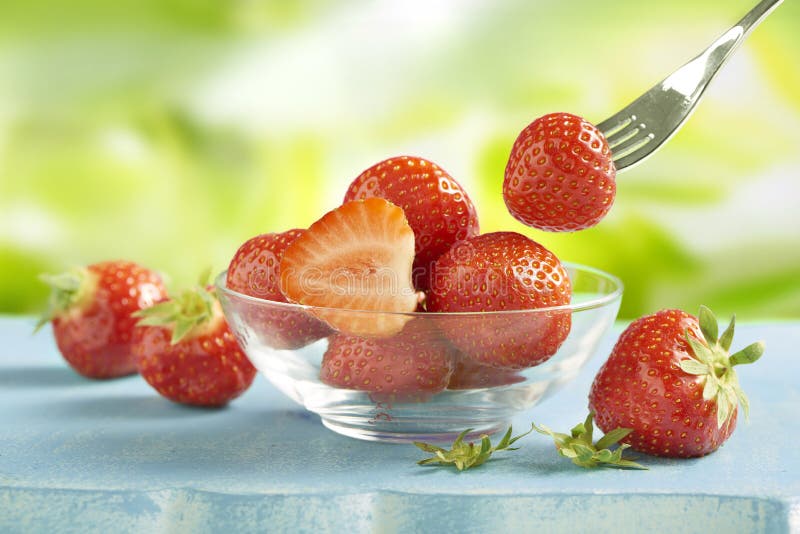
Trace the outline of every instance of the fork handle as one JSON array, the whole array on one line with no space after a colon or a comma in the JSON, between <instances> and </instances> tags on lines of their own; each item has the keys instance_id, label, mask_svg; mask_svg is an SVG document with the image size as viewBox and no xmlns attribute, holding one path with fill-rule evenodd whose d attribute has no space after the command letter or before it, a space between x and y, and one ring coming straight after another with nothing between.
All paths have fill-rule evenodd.
<instances>
[{"instance_id":1,"label":"fork handle","mask_svg":"<svg viewBox=\"0 0 800 534\"><path fill-rule=\"evenodd\" d=\"M766 16L780 4L784 0L762 0L749 12L740 20L734 28L742 28L741 40L742 39L747 36L753 28L759 24Z\"/></svg>"},{"instance_id":2,"label":"fork handle","mask_svg":"<svg viewBox=\"0 0 800 534\"><path fill-rule=\"evenodd\" d=\"M735 25L727 31L698 56L665 79L661 84L666 88L672 87L694 100L703 92L707 85L749 33L784 0L762 0Z\"/></svg>"}]
</instances>

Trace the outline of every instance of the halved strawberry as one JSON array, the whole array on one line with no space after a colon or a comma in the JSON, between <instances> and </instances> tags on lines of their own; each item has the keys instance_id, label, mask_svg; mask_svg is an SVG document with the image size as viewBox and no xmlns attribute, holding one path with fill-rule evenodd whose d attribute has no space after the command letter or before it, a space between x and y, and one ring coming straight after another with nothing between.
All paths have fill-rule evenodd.
<instances>
[{"instance_id":1,"label":"halved strawberry","mask_svg":"<svg viewBox=\"0 0 800 534\"><path fill-rule=\"evenodd\" d=\"M571 282L567 272L557 257L543 246L524 236L513 232L495 232L474 237L453 248L434 263L432 287L427 299L427 310L434 312L487 312L504 311L509 313L475 313L443 316L437 321L445 334L456 347L475 361L494 367L516 369L537 365L552 357L568 335L571 327L570 310L539 310L543 308L569 304L571 296Z\"/></svg>"},{"instance_id":2,"label":"halved strawberry","mask_svg":"<svg viewBox=\"0 0 800 534\"><path fill-rule=\"evenodd\" d=\"M414 234L406 219L402 209L383 199L370 198L365 200L351 201L326 214L286 248L280 265L281 289L289 301L327 309L312 309L313 313L336 329L353 335L370 336L388 336L400 331L410 317L401 313L415 311L419 302L419 297L414 289L411 278L414 255Z\"/></svg>"},{"instance_id":3,"label":"halved strawberry","mask_svg":"<svg viewBox=\"0 0 800 534\"><path fill-rule=\"evenodd\" d=\"M240 246L229 265L226 281L227 288L250 296L277 302L288 302L280 289L280 263L286 248L306 230L292 229L284 232L261 234L250 239ZM331 330L326 324L302 311L287 310L280 306L262 305L248 303L239 309L246 322L251 325L256 325L255 331L263 343L272 348L294 350L305 346L330 334Z\"/></svg>"},{"instance_id":4,"label":"halved strawberry","mask_svg":"<svg viewBox=\"0 0 800 534\"><path fill-rule=\"evenodd\" d=\"M349 186L344 201L377 197L387 199L403 209L415 236L416 253L413 276L415 285L419 290L428 290L430 283L430 270L433 262L455 244L479 233L479 225L475 207L463 187L445 171L434 163L421 157L401 156L384 160L363 171Z\"/></svg>"},{"instance_id":5,"label":"halved strawberry","mask_svg":"<svg viewBox=\"0 0 800 534\"><path fill-rule=\"evenodd\" d=\"M445 389L453 369L454 350L431 322L424 319L414 319L406 324L400 334L387 338L367 338L339 334L331 337L320 368L320 379L325 383L335 387L369 392L375 401L392 402L425 401L429 396Z\"/></svg>"}]
</instances>

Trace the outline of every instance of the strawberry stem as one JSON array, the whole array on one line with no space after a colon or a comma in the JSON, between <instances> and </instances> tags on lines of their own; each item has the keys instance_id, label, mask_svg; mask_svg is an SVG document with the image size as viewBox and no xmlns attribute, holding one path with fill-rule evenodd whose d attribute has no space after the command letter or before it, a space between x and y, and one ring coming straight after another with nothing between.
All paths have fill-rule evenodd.
<instances>
[{"instance_id":1,"label":"strawberry stem","mask_svg":"<svg viewBox=\"0 0 800 534\"><path fill-rule=\"evenodd\" d=\"M40 318L35 327L34 332L40 329L54 318L74 308L81 306L88 298L93 289L94 281L89 270L83 267L75 267L66 272L54 275L48 274L40 274L39 279L50 287L51 291L49 299L48 308Z\"/></svg>"},{"instance_id":2,"label":"strawberry stem","mask_svg":"<svg viewBox=\"0 0 800 534\"><path fill-rule=\"evenodd\" d=\"M480 448L471 442L464 443L464 437L474 429L467 429L460 433L449 451L437 446L421 442L414 442L415 446L426 452L434 454L435 456L418 461L418 465L429 465L433 464L446 465L454 465L460 471L479 466L489 459L494 452L505 450L517 450L518 448L510 446L519 439L531 433L533 428L522 434L512 437L512 428L511 425L496 446L492 446L490 439L485 433L481 435Z\"/></svg>"},{"instance_id":3,"label":"strawberry stem","mask_svg":"<svg viewBox=\"0 0 800 534\"><path fill-rule=\"evenodd\" d=\"M730 419L738 403L741 405L747 419L749 415L749 402L739 384L734 366L753 363L762 356L765 348L763 341L756 342L733 354L729 354L735 330L735 315L719 339L717 319L711 310L705 306L701 306L698 315L698 320L703 339L698 339L687 329L684 335L691 350L690 357L680 361L680 368L687 373L704 378L703 397L706 401L713 400L717 408L717 423L720 428Z\"/></svg>"},{"instance_id":4,"label":"strawberry stem","mask_svg":"<svg viewBox=\"0 0 800 534\"><path fill-rule=\"evenodd\" d=\"M195 329L209 322L214 316L215 297L204 286L197 286L186 290L174 298L136 312L132 315L140 319L137 323L138 326L160 326L172 328L171 344L176 344L186 337Z\"/></svg>"},{"instance_id":5,"label":"strawberry stem","mask_svg":"<svg viewBox=\"0 0 800 534\"><path fill-rule=\"evenodd\" d=\"M556 447L560 455L569 459L578 466L586 468L595 468L601 466L605 466L636 469L647 469L646 467L622 456L625 449L629 448L629 444L622 444L615 448L611 448L633 431L628 428L617 428L604 435L597 442L593 444L593 422L594 412L590 412L584 422L580 423L574 427L569 435L555 432L543 425L537 426L533 423L533 428L541 434L548 435L554 439Z\"/></svg>"}]
</instances>

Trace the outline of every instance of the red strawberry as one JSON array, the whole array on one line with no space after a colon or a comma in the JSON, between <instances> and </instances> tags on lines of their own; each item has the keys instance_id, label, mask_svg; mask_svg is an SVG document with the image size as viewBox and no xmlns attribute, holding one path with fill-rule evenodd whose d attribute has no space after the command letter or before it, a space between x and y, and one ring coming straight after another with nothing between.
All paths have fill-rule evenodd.
<instances>
[{"instance_id":1,"label":"red strawberry","mask_svg":"<svg viewBox=\"0 0 800 534\"><path fill-rule=\"evenodd\" d=\"M323 358L320 370L320 377L323 382L334 387L364 391L368 392L382 401L391 400L397 401L422 400L445 389L453 369L454 350L429 321L416 319L407 323L401 333L389 338L365 338L340 334L332 337Z\"/></svg>"},{"instance_id":2,"label":"red strawberry","mask_svg":"<svg viewBox=\"0 0 800 534\"><path fill-rule=\"evenodd\" d=\"M50 310L40 322L39 327L51 319L55 339L62 356L81 375L92 378L111 378L136 373L135 360L131 352L131 340L136 320L131 314L165 297L166 291L159 275L132 262L124 261L109 261L74 269L61 275L41 277L53 287Z\"/></svg>"},{"instance_id":3,"label":"red strawberry","mask_svg":"<svg viewBox=\"0 0 800 534\"><path fill-rule=\"evenodd\" d=\"M514 143L505 171L503 194L508 211L524 224L548 231L575 231L594 226L606 215L613 203L616 190L615 179L616 171L606 139L596 127L578 116L565 113L553 113L538 118L523 130Z\"/></svg>"},{"instance_id":4,"label":"red strawberry","mask_svg":"<svg viewBox=\"0 0 800 534\"><path fill-rule=\"evenodd\" d=\"M669 457L695 457L713 452L729 438L736 424L738 398L747 414L747 400L738 384L734 365L756 361L763 353L763 342L755 343L734 354L728 355L734 329L734 320L718 340L717 320L708 308L701 307L699 319L679 310L669 309L635 320L621 335L608 359L595 377L589 397L589 406L596 414L597 425L605 431L617 427L626 427L634 430L623 441L640 452Z\"/></svg>"},{"instance_id":5,"label":"red strawberry","mask_svg":"<svg viewBox=\"0 0 800 534\"><path fill-rule=\"evenodd\" d=\"M369 336L388 336L400 331L410 317L396 312L414 312L420 300L411 282L412 263L414 256L414 234L400 208L383 199L370 199L349 202L326 214L285 249L280 267L282 290L289 301L307 305L341 310L316 309L311 312L338 330L354 335ZM363 313L363 311L384 312L390 313ZM361 310L356 312L342 310Z\"/></svg>"},{"instance_id":6,"label":"red strawberry","mask_svg":"<svg viewBox=\"0 0 800 534\"><path fill-rule=\"evenodd\" d=\"M556 256L539 244L524 236L513 232L495 232L474 237L453 248L434 263L432 287L427 297L427 310L434 312L483 312L517 310L535 310L545 307L567 305L571 297L571 284L568 274ZM501 368L517 369L537 365L549 359L557 350L568 335L571 325L571 317L568 311L528 312L521 311L513 314L474 314L461 317L443 317L438 321L443 331L456 347L477 362Z\"/></svg>"},{"instance_id":7,"label":"red strawberry","mask_svg":"<svg viewBox=\"0 0 800 534\"><path fill-rule=\"evenodd\" d=\"M472 389L478 389L508 385L521 382L525 380L524 376L520 375L517 371L509 369L501 369L478 363L470 358L458 355L455 360L455 364L453 372L448 382L447 389L455 390Z\"/></svg>"},{"instance_id":8,"label":"red strawberry","mask_svg":"<svg viewBox=\"0 0 800 534\"><path fill-rule=\"evenodd\" d=\"M175 402L203 406L220 406L237 397L250 387L256 371L241 349L229 328L212 288L198 288L186 291L176 299L164 301L136 314L141 319L134 335L133 351L136 357L140 374L159 394Z\"/></svg>"},{"instance_id":9,"label":"red strawberry","mask_svg":"<svg viewBox=\"0 0 800 534\"><path fill-rule=\"evenodd\" d=\"M288 302L280 289L280 264L284 251L288 245L305 232L305 230L293 229L282 233L271 233L255 236L241 245L232 259L227 272L226 285L228 289L251 296L278 302ZM258 324L256 330L263 343L275 349L298 349L330 334L330 328L324 323L302 311L286 310L279 307L260 306L252 305L243 310L248 324Z\"/></svg>"},{"instance_id":10,"label":"red strawberry","mask_svg":"<svg viewBox=\"0 0 800 534\"><path fill-rule=\"evenodd\" d=\"M430 285L429 277L432 263L456 243L478 234L479 228L477 214L472 202L462 187L446 172L431 161L419 157L401 156L382 161L362 172L350 185L345 195L344 202L375 197L384 198L402 208L415 235L414 286L421 290L427 290Z\"/></svg>"}]
</instances>

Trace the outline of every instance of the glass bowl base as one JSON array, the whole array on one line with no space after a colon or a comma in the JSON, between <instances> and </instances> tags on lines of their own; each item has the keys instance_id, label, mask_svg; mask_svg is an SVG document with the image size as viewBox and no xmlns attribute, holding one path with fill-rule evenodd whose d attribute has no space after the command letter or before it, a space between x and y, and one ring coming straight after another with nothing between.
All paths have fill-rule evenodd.
<instances>
[{"instance_id":1,"label":"glass bowl base","mask_svg":"<svg viewBox=\"0 0 800 534\"><path fill-rule=\"evenodd\" d=\"M409 421L382 424L366 421L362 423L351 421L344 421L324 417L320 418L324 426L333 431L349 437L363 440L387 443L408 444L416 441L443 445L452 443L462 431L468 428L473 429L465 435L465 441L479 441L482 434L492 435L498 432L504 432L510 424L506 421L483 424L475 427L460 427L449 430L443 430L440 424L436 429L426 429L424 425Z\"/></svg>"}]
</instances>

